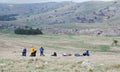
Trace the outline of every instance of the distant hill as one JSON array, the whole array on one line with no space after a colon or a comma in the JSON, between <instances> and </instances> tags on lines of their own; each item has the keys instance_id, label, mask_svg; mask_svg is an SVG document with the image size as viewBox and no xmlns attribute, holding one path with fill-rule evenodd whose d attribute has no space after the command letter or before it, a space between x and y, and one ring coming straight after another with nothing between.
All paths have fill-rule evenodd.
<instances>
[{"instance_id":1,"label":"distant hill","mask_svg":"<svg viewBox=\"0 0 120 72\"><path fill-rule=\"evenodd\" d=\"M67 3L59 3L53 2L50 2L46 3L41 3L27 4L0 4L0 15L13 14L19 14L20 17L24 17L22 16L26 17L24 16L30 17L28 16L42 13L48 12L55 9L63 7L65 5L67 5Z\"/></svg>"},{"instance_id":2,"label":"distant hill","mask_svg":"<svg viewBox=\"0 0 120 72\"><path fill-rule=\"evenodd\" d=\"M20 15L16 17L20 20L26 22L32 22L46 24L51 24L68 23L87 23L104 22L102 21L110 19L114 17L115 17L115 16L120 14L120 2L104 2L92 1L88 2L80 3L68 2L64 2L58 3L54 2L33 4L0 4L0 15L15 14Z\"/></svg>"},{"instance_id":3,"label":"distant hill","mask_svg":"<svg viewBox=\"0 0 120 72\"><path fill-rule=\"evenodd\" d=\"M116 33L118 33L115 35L120 35L119 31L120 21L120 1L102 2L104 1L91 1L87 2L80 3L70 2L52 2L44 3L26 4L0 4L0 17L4 16L3 20L1 17L0 20L0 28L8 28L12 29L21 27L25 28L30 26L31 27L39 28L43 30L45 30L45 32L60 33L70 33L74 34L78 33L79 34L93 34L100 31L100 32L105 30L106 33L113 29L117 29ZM114 34L114 30L109 32L113 32ZM11 16L11 15L15 15L16 16ZM106 28L107 30L104 29ZM91 29L93 30L88 30ZM10 17L7 17L8 16ZM112 28L113 27L115 28ZM107 29L108 28L110 29Z\"/></svg>"},{"instance_id":4,"label":"distant hill","mask_svg":"<svg viewBox=\"0 0 120 72\"><path fill-rule=\"evenodd\" d=\"M70 2L66 3L68 2L64 3L63 1L63 3L59 3L58 5L60 4L61 6L62 7L58 7L51 10L46 11L42 13L37 12L39 13L38 14L32 15L26 18L21 19L25 22L30 22L46 24L54 24L69 23L90 23L103 22L107 20L109 20L120 14L120 3L118 2L95 2L89 1L91 2L78 3Z\"/></svg>"}]
</instances>

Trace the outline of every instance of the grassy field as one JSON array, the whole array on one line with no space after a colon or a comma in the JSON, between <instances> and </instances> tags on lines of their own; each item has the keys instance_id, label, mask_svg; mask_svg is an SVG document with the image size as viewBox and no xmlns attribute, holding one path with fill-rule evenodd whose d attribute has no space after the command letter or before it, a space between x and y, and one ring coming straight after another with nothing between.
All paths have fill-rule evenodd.
<instances>
[{"instance_id":1,"label":"grassy field","mask_svg":"<svg viewBox=\"0 0 120 72\"><path fill-rule=\"evenodd\" d=\"M117 40L120 42L120 37L101 37L93 36L75 35L60 35L56 34L46 35L48 34L42 35L34 35L36 36L30 35L31 36L24 35L6 34L0 33L0 72L119 72L120 70L120 44L119 42L117 46L112 46L112 41L116 39ZM91 51L91 55L89 56L85 56L75 57L74 54L79 52L81 54L88 49ZM33 46L34 46L37 51L37 56L35 57L29 57L30 53L30 47ZM40 57L39 54L39 49L42 45L45 49L45 57ZM21 54L22 50L25 46L27 49L27 55L26 57L22 57ZM62 54L63 53L70 53L74 55L67 57L63 57ZM50 56L55 50L58 54L58 56L56 57L52 57Z\"/></svg>"}]
</instances>

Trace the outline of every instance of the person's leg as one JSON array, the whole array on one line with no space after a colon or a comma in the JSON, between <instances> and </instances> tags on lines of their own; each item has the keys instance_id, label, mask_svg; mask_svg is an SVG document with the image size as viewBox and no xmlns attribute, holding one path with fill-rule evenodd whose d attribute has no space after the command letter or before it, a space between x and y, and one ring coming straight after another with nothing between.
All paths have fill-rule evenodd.
<instances>
[{"instance_id":1,"label":"person's leg","mask_svg":"<svg viewBox=\"0 0 120 72\"><path fill-rule=\"evenodd\" d=\"M24 52L23 55L26 56L26 52Z\"/></svg>"},{"instance_id":2,"label":"person's leg","mask_svg":"<svg viewBox=\"0 0 120 72\"><path fill-rule=\"evenodd\" d=\"M26 57L26 53L25 51L25 55Z\"/></svg>"},{"instance_id":3,"label":"person's leg","mask_svg":"<svg viewBox=\"0 0 120 72\"><path fill-rule=\"evenodd\" d=\"M41 51L41 56L45 56L43 51Z\"/></svg>"},{"instance_id":4,"label":"person's leg","mask_svg":"<svg viewBox=\"0 0 120 72\"><path fill-rule=\"evenodd\" d=\"M42 56L42 51L40 51L40 56Z\"/></svg>"},{"instance_id":5,"label":"person's leg","mask_svg":"<svg viewBox=\"0 0 120 72\"><path fill-rule=\"evenodd\" d=\"M43 51L42 52L42 56L44 56Z\"/></svg>"}]
</instances>

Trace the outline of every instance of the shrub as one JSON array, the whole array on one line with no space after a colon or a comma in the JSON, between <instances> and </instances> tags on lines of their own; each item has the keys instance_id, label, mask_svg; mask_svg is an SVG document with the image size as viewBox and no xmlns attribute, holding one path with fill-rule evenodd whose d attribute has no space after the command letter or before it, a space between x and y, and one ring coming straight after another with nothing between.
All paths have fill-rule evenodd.
<instances>
[{"instance_id":1,"label":"shrub","mask_svg":"<svg viewBox=\"0 0 120 72\"><path fill-rule=\"evenodd\" d=\"M15 29L14 32L16 34L28 35L32 35L43 34L42 31L37 28L38 29L33 29L31 28L27 29L17 28L19 29Z\"/></svg>"}]
</instances>

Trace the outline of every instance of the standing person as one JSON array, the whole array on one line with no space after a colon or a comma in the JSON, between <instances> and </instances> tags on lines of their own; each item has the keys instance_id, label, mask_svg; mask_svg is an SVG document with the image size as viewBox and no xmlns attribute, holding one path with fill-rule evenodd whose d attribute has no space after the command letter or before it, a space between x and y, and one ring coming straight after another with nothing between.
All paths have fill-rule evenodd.
<instances>
[{"instance_id":1,"label":"standing person","mask_svg":"<svg viewBox=\"0 0 120 72\"><path fill-rule=\"evenodd\" d=\"M31 54L30 56L34 56L35 48L33 46L30 48Z\"/></svg>"},{"instance_id":2,"label":"standing person","mask_svg":"<svg viewBox=\"0 0 120 72\"><path fill-rule=\"evenodd\" d=\"M45 56L44 53L44 48L42 47L38 50L40 50L40 56Z\"/></svg>"},{"instance_id":3,"label":"standing person","mask_svg":"<svg viewBox=\"0 0 120 72\"><path fill-rule=\"evenodd\" d=\"M22 56L26 56L27 50L25 47L22 52Z\"/></svg>"}]
</instances>

